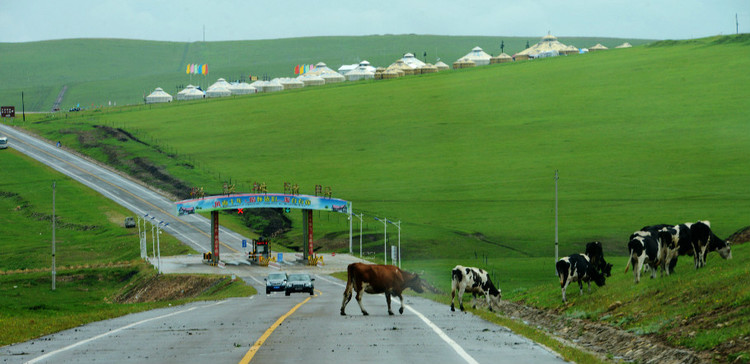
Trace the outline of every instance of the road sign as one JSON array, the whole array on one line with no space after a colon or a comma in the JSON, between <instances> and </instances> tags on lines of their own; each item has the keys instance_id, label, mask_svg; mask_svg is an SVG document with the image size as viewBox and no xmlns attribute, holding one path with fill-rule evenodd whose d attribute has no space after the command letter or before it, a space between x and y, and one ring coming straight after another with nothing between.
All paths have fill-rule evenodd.
<instances>
[{"instance_id":1,"label":"road sign","mask_svg":"<svg viewBox=\"0 0 750 364\"><path fill-rule=\"evenodd\" d=\"M247 247L247 241L248 240L244 239L242 241L242 247L245 248Z\"/></svg>"},{"instance_id":2,"label":"road sign","mask_svg":"<svg viewBox=\"0 0 750 364\"><path fill-rule=\"evenodd\" d=\"M15 107L13 106L1 106L0 109L0 117L9 117L14 118L15 116Z\"/></svg>"}]
</instances>

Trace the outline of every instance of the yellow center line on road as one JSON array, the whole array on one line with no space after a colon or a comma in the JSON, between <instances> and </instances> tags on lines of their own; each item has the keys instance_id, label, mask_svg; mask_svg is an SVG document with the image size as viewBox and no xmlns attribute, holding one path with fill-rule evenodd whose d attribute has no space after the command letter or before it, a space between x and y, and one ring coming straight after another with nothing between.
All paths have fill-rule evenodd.
<instances>
[{"instance_id":1,"label":"yellow center line on road","mask_svg":"<svg viewBox=\"0 0 750 364\"><path fill-rule=\"evenodd\" d=\"M307 302L313 297L309 297L304 300L295 306L289 311L284 315L282 316L264 332L264 333L253 345L245 355L239 363L240 364L248 364L260 348L275 330L275 329L279 327L283 321L291 315L300 307ZM319 294L315 296L320 296L323 292L316 290Z\"/></svg>"}]
</instances>

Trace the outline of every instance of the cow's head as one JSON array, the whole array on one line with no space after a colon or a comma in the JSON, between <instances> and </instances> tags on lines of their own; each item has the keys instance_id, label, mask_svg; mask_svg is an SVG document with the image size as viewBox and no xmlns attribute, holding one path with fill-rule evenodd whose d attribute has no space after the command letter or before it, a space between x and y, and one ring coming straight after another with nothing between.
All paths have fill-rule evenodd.
<instances>
[{"instance_id":1,"label":"cow's head","mask_svg":"<svg viewBox=\"0 0 750 364\"><path fill-rule=\"evenodd\" d=\"M604 276L609 277L611 276L611 270L613 266L611 263L606 263L602 268L602 272L601 272Z\"/></svg>"},{"instance_id":2,"label":"cow's head","mask_svg":"<svg viewBox=\"0 0 750 364\"><path fill-rule=\"evenodd\" d=\"M494 306L499 309L500 307L500 300L502 296L500 288L495 289L493 286L488 293L489 293L490 303L490 307Z\"/></svg>"},{"instance_id":3,"label":"cow's head","mask_svg":"<svg viewBox=\"0 0 750 364\"><path fill-rule=\"evenodd\" d=\"M726 241L724 247L718 249L717 251L723 259L731 259L732 257L731 248L728 241Z\"/></svg>"},{"instance_id":4,"label":"cow's head","mask_svg":"<svg viewBox=\"0 0 750 364\"><path fill-rule=\"evenodd\" d=\"M403 272L404 281L405 287L411 288L413 290L418 293L423 293L424 291L422 279L420 278L418 274L407 272Z\"/></svg>"}]
</instances>

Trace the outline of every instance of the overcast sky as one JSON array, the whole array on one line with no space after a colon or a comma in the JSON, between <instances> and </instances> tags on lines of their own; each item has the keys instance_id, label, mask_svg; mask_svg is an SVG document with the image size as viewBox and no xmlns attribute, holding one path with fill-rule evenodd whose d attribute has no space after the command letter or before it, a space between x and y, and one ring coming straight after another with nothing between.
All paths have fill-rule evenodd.
<instances>
[{"instance_id":1,"label":"overcast sky","mask_svg":"<svg viewBox=\"0 0 750 364\"><path fill-rule=\"evenodd\" d=\"M117 38L190 42L203 40L203 26L206 41L266 39L336 35L405 34L520 36L541 37L548 32L559 37L574 36L596 36L621 38L684 39L735 33L735 14L738 14L740 34L750 32L750 0L515 0L451 0L352 1L334 0L184 0L180 1L142 0L0 0L0 42L22 42L74 38Z\"/></svg>"}]
</instances>

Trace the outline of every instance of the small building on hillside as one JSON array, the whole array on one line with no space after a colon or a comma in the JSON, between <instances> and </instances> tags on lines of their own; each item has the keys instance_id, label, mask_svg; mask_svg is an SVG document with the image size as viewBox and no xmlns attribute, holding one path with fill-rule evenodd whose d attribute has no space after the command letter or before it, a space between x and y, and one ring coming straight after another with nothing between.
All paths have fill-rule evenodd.
<instances>
[{"instance_id":1,"label":"small building on hillside","mask_svg":"<svg viewBox=\"0 0 750 364\"><path fill-rule=\"evenodd\" d=\"M489 65L492 57L491 55L485 52L479 46L472 48L471 52L460 58L457 62L463 60L467 60L473 62L473 66L470 67L476 66ZM454 68L456 68L455 63L454 64ZM466 68L465 66L460 68Z\"/></svg>"},{"instance_id":2,"label":"small building on hillside","mask_svg":"<svg viewBox=\"0 0 750 364\"><path fill-rule=\"evenodd\" d=\"M146 104L159 103L165 103L170 102L174 99L170 94L166 93L161 87L157 87L153 92L146 96L145 101Z\"/></svg>"},{"instance_id":3,"label":"small building on hillside","mask_svg":"<svg viewBox=\"0 0 750 364\"><path fill-rule=\"evenodd\" d=\"M630 48L633 46L630 43L626 42L624 42L624 43L615 47L616 48Z\"/></svg>"},{"instance_id":4,"label":"small building on hillside","mask_svg":"<svg viewBox=\"0 0 750 364\"><path fill-rule=\"evenodd\" d=\"M490 60L490 64L504 63L513 61L513 58L509 55L505 53L501 53L500 55L492 57Z\"/></svg>"},{"instance_id":5,"label":"small building on hillside","mask_svg":"<svg viewBox=\"0 0 750 364\"><path fill-rule=\"evenodd\" d=\"M435 64L435 68L436 66L439 72L440 71L448 70L451 68L447 64L441 61L439 61Z\"/></svg>"},{"instance_id":6,"label":"small building on hillside","mask_svg":"<svg viewBox=\"0 0 750 364\"><path fill-rule=\"evenodd\" d=\"M201 99L205 97L205 93L203 91L192 85L188 85L186 88L177 93L175 97L176 100L190 100Z\"/></svg>"},{"instance_id":7,"label":"small building on hillside","mask_svg":"<svg viewBox=\"0 0 750 364\"><path fill-rule=\"evenodd\" d=\"M517 61L535 58L541 58L536 56L543 53L547 56L555 54L555 55L564 54L571 54L572 50L566 45L558 41L558 38L550 34L548 34L541 39L538 43L522 51L515 54L513 58Z\"/></svg>"},{"instance_id":8,"label":"small building on hillside","mask_svg":"<svg viewBox=\"0 0 750 364\"><path fill-rule=\"evenodd\" d=\"M609 49L605 46L599 43L598 43L594 46L587 49L590 51L590 52L603 50L607 50Z\"/></svg>"},{"instance_id":9,"label":"small building on hillside","mask_svg":"<svg viewBox=\"0 0 750 364\"><path fill-rule=\"evenodd\" d=\"M401 59L401 61L405 64L409 66L413 69L416 69L421 68L425 66L425 62L422 61L415 57L414 54L410 53L406 53Z\"/></svg>"}]
</instances>

